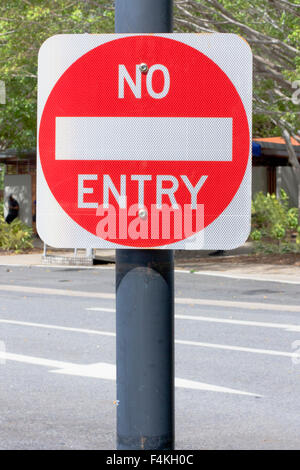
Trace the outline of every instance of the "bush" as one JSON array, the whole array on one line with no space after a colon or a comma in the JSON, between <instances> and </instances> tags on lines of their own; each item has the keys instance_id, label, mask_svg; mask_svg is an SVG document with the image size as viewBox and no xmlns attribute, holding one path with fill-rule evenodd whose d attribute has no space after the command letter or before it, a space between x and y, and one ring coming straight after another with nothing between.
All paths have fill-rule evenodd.
<instances>
[{"instance_id":1,"label":"bush","mask_svg":"<svg viewBox=\"0 0 300 470\"><path fill-rule=\"evenodd\" d=\"M7 224L4 219L3 207L3 203L0 203L0 249L7 250L12 250L17 253L33 248L32 237L32 229L22 222L20 219L16 218L11 224Z\"/></svg>"},{"instance_id":2,"label":"bush","mask_svg":"<svg viewBox=\"0 0 300 470\"><path fill-rule=\"evenodd\" d=\"M280 190L280 198L277 198L275 194L268 194L266 195L262 192L257 193L252 203L252 231L250 237L254 242L256 251L263 251L269 253L283 253L300 252L300 228L297 208L289 208L289 198L283 189Z\"/></svg>"}]
</instances>

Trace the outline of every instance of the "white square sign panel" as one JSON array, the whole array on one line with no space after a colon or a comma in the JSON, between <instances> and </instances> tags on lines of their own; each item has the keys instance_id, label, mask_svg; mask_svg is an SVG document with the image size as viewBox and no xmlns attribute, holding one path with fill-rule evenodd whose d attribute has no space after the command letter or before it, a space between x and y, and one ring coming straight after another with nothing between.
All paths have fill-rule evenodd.
<instances>
[{"instance_id":1,"label":"white square sign panel","mask_svg":"<svg viewBox=\"0 0 300 470\"><path fill-rule=\"evenodd\" d=\"M37 224L39 235L50 246L66 248L139 248L185 249L232 249L244 243L249 235L251 218L251 125L252 97L252 55L250 47L244 39L235 34L153 34L59 35L49 38L40 48L38 71L38 149Z\"/></svg>"}]
</instances>

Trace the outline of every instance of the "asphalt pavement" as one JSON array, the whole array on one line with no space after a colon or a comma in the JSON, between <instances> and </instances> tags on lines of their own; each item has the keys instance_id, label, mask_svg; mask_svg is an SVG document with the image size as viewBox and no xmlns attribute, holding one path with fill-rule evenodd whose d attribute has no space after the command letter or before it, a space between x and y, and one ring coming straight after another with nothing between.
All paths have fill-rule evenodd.
<instances>
[{"instance_id":1,"label":"asphalt pavement","mask_svg":"<svg viewBox=\"0 0 300 470\"><path fill-rule=\"evenodd\" d=\"M193 273L177 270L176 275L176 365L176 449L300 449L300 281L282 282L250 279L239 279L238 275L225 277L220 273ZM115 338L114 266L85 269L66 267L0 266L0 449L114 449L116 439Z\"/></svg>"}]
</instances>

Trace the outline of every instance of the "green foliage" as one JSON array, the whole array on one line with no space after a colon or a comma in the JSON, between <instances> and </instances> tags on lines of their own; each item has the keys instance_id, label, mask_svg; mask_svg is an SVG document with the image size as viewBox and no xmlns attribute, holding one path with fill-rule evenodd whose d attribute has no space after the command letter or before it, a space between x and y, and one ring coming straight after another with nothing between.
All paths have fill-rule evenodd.
<instances>
[{"instance_id":1,"label":"green foliage","mask_svg":"<svg viewBox=\"0 0 300 470\"><path fill-rule=\"evenodd\" d=\"M256 229L251 232L251 236L252 240L257 241L261 240L262 236L262 234L260 230L259 230Z\"/></svg>"},{"instance_id":2,"label":"green foliage","mask_svg":"<svg viewBox=\"0 0 300 470\"><path fill-rule=\"evenodd\" d=\"M4 219L3 210L3 203L0 203L0 249L7 250L12 250L18 253L33 248L32 237L32 229L25 224L18 218L14 220L11 224L7 224Z\"/></svg>"},{"instance_id":3,"label":"green foliage","mask_svg":"<svg viewBox=\"0 0 300 470\"><path fill-rule=\"evenodd\" d=\"M32 0L28 1L18 0L0 1L0 49L1 53L0 68L0 80L4 80L6 87L6 104L0 104L0 151L8 148L25 149L35 148L36 142L36 106L37 84L37 61L38 51L43 42L50 36L63 33L105 33L114 31L112 11L112 2L101 0L70 1L62 0Z\"/></svg>"},{"instance_id":4,"label":"green foliage","mask_svg":"<svg viewBox=\"0 0 300 470\"><path fill-rule=\"evenodd\" d=\"M299 4L299 0L293 0L290 6L288 1L254 0L250 3L245 0L188 0L184 2L175 0L175 30L182 32L217 31L241 34L252 45L255 56L261 60L255 63L254 86L254 107L253 132L254 136L273 136L281 134L281 129L277 122L285 123L296 132L299 127L299 107L290 100L294 90L291 86L292 82L300 78L300 54L295 53L300 44L300 26L299 15L295 14L295 5ZM25 0L0 1L0 80L5 81L7 103L0 106L0 150L9 148L26 149L34 148L36 143L37 54L42 43L50 36L62 33L106 33L114 31L114 2L106 0Z\"/></svg>"},{"instance_id":5,"label":"green foliage","mask_svg":"<svg viewBox=\"0 0 300 470\"><path fill-rule=\"evenodd\" d=\"M280 198L277 198L275 194L268 194L266 195L262 192L257 193L252 203L252 231L250 237L254 242L256 251L263 251L269 253L300 252L300 226L298 220L298 208L289 208L289 198L283 189L281 189Z\"/></svg>"},{"instance_id":6,"label":"green foliage","mask_svg":"<svg viewBox=\"0 0 300 470\"><path fill-rule=\"evenodd\" d=\"M291 133L296 135L300 125L299 104L293 102L291 98L296 88L292 88L292 83L300 79L300 55L299 51L300 37L300 31L299 0L254 0L250 2L246 0L184 0L175 0L175 24L179 30L201 32L209 32L218 31L224 33L233 33L241 35L251 46L254 58L253 109L253 137L277 136L282 134L282 127L286 128Z\"/></svg>"}]
</instances>

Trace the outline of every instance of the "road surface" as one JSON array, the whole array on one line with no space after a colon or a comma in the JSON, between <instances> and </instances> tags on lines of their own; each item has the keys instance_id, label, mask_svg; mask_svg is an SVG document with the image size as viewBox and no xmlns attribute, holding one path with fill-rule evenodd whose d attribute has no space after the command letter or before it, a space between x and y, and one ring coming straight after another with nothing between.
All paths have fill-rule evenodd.
<instances>
[{"instance_id":1,"label":"road surface","mask_svg":"<svg viewBox=\"0 0 300 470\"><path fill-rule=\"evenodd\" d=\"M300 449L300 293L299 284L286 282L271 282L221 277L176 271L176 449ZM114 267L97 267L90 269L62 267L12 267L0 266L0 449L115 449L116 394L115 385L115 326Z\"/></svg>"}]
</instances>

